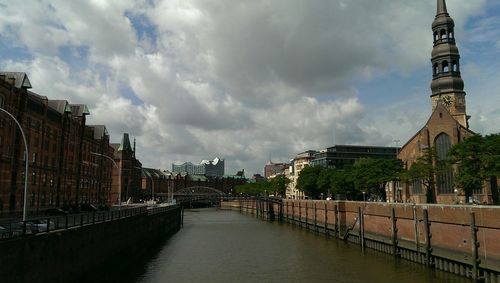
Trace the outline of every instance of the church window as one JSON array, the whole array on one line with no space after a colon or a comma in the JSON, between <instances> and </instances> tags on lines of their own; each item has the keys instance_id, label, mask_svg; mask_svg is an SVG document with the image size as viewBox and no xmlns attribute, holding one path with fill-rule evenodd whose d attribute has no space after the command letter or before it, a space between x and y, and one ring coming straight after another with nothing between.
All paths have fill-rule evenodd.
<instances>
[{"instance_id":1,"label":"church window","mask_svg":"<svg viewBox=\"0 0 500 283\"><path fill-rule=\"evenodd\" d=\"M451 30L450 28L448 37L450 38L454 38L454 32L452 28Z\"/></svg>"},{"instance_id":2,"label":"church window","mask_svg":"<svg viewBox=\"0 0 500 283\"><path fill-rule=\"evenodd\" d=\"M421 179L414 179L412 183L412 192L414 195L417 194L422 194L422 183Z\"/></svg>"},{"instance_id":3,"label":"church window","mask_svg":"<svg viewBox=\"0 0 500 283\"><path fill-rule=\"evenodd\" d=\"M436 162L438 167L440 163L445 162L448 157L448 153L451 147L451 141L449 136L445 133L441 133L435 138L435 143L437 158ZM453 173L451 169L449 169L444 171L437 174L437 181L438 193L443 194L449 194L453 193Z\"/></svg>"},{"instance_id":4,"label":"church window","mask_svg":"<svg viewBox=\"0 0 500 283\"><path fill-rule=\"evenodd\" d=\"M440 74L439 73L439 68L437 63L435 63L433 67L433 71L434 75Z\"/></svg>"},{"instance_id":5,"label":"church window","mask_svg":"<svg viewBox=\"0 0 500 283\"><path fill-rule=\"evenodd\" d=\"M436 30L434 33L434 41L437 41L438 39L438 33Z\"/></svg>"},{"instance_id":6,"label":"church window","mask_svg":"<svg viewBox=\"0 0 500 283\"><path fill-rule=\"evenodd\" d=\"M449 72L449 66L448 61L443 61L442 65L442 69L443 73Z\"/></svg>"},{"instance_id":7,"label":"church window","mask_svg":"<svg viewBox=\"0 0 500 283\"><path fill-rule=\"evenodd\" d=\"M454 72L458 72L458 66L457 61L452 61L452 66L451 70Z\"/></svg>"}]
</instances>

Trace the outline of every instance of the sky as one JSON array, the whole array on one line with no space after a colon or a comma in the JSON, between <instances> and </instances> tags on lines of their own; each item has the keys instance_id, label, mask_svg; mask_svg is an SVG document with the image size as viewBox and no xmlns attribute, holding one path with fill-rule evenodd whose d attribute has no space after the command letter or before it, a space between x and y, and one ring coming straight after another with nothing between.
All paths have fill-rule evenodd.
<instances>
[{"instance_id":1,"label":"sky","mask_svg":"<svg viewBox=\"0 0 500 283\"><path fill-rule=\"evenodd\" d=\"M286 162L299 153L310 149L319 150L337 144L401 146L424 125L431 112L430 96L432 35L431 27L436 11L436 0L122 0L118 1L92 0L83 1L47 0L0 1L0 70L26 72L36 93L52 99L64 99L75 104L83 103L89 106L88 124L105 124L113 141L117 144L125 131L138 142L136 155L145 167L171 170L171 164L219 157L225 159L227 175L244 168L247 176L262 172L267 161ZM500 133L500 0L447 0L448 11L455 21L456 37L461 56L461 73L465 84L467 111L471 117L470 128L479 134Z\"/></svg>"}]
</instances>

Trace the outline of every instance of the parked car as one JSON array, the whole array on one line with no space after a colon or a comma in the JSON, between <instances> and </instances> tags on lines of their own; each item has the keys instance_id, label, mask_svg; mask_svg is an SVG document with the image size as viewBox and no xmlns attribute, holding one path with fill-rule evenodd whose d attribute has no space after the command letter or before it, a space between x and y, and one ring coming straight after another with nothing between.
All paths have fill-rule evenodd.
<instances>
[{"instance_id":1,"label":"parked car","mask_svg":"<svg viewBox=\"0 0 500 283\"><path fill-rule=\"evenodd\" d=\"M86 212L93 212L98 211L97 207L91 204L81 204L80 206L80 210Z\"/></svg>"},{"instance_id":2,"label":"parked car","mask_svg":"<svg viewBox=\"0 0 500 283\"><path fill-rule=\"evenodd\" d=\"M50 208L45 211L45 213L48 215L54 216L61 215L67 215L68 213L69 212L62 210L64 209L56 208Z\"/></svg>"},{"instance_id":3,"label":"parked car","mask_svg":"<svg viewBox=\"0 0 500 283\"><path fill-rule=\"evenodd\" d=\"M43 232L47 231L47 227L51 228L50 229L50 230L55 229L55 224L51 220L48 224L47 220L43 219L34 219L36 220L31 220L26 222L26 232L28 235L28 232L34 233Z\"/></svg>"}]
</instances>

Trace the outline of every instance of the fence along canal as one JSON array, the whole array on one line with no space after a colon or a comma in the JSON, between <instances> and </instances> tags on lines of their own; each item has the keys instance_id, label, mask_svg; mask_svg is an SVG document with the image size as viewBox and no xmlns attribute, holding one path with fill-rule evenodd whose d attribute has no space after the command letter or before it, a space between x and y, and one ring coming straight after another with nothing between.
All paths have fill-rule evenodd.
<instances>
[{"instance_id":1,"label":"fence along canal","mask_svg":"<svg viewBox=\"0 0 500 283\"><path fill-rule=\"evenodd\" d=\"M476 281L500 283L500 222L500 207L484 206L431 205L337 201L285 200L272 198L228 199L220 204L222 209L230 209L252 214L264 220L278 220L338 239L355 243L363 249L367 248L394 255L395 258L399 258L422 264L429 267L467 277Z\"/></svg>"}]
</instances>

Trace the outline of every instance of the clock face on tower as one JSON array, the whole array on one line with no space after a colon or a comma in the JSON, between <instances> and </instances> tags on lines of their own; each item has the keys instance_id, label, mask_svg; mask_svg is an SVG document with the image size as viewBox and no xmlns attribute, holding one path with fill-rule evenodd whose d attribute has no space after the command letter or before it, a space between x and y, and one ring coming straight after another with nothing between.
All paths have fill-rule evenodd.
<instances>
[{"instance_id":1,"label":"clock face on tower","mask_svg":"<svg viewBox=\"0 0 500 283\"><path fill-rule=\"evenodd\" d=\"M447 105L447 107L451 106L452 102L452 100L450 96L448 95L447 95L443 97L442 100L446 107Z\"/></svg>"}]
</instances>

